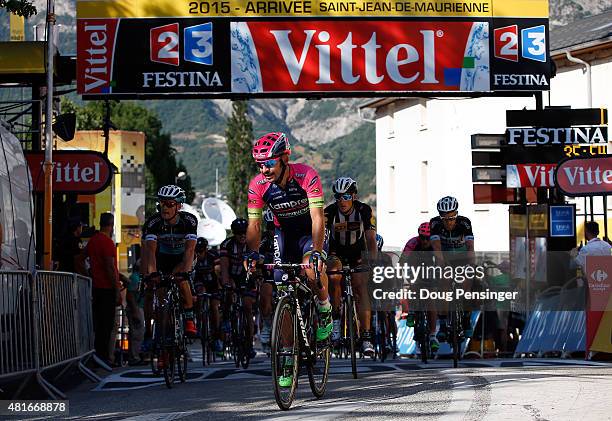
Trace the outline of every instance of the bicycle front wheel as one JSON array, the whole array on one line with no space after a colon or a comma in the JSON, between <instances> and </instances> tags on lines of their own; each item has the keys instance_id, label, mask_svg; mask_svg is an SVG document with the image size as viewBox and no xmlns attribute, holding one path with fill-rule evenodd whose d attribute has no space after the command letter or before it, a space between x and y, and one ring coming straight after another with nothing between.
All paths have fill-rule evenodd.
<instances>
[{"instance_id":1,"label":"bicycle front wheel","mask_svg":"<svg viewBox=\"0 0 612 421\"><path fill-rule=\"evenodd\" d=\"M168 347L162 350L161 355L165 362L163 371L164 379L165 383L168 388L172 388L174 380L175 374L175 348L173 345L172 347Z\"/></svg>"},{"instance_id":2,"label":"bicycle front wheel","mask_svg":"<svg viewBox=\"0 0 612 421\"><path fill-rule=\"evenodd\" d=\"M329 372L331 351L331 347L329 339L322 341L317 341L316 334L318 323L313 315L310 326L312 334L311 334L309 339L310 343L313 348L313 356L307 364L307 371L312 394L318 399L324 395L326 388Z\"/></svg>"},{"instance_id":3,"label":"bicycle front wheel","mask_svg":"<svg viewBox=\"0 0 612 421\"><path fill-rule=\"evenodd\" d=\"M452 350L453 363L453 367L456 368L458 367L459 353L460 353L459 348L459 315L457 310L455 310L451 313L452 317L451 323L452 337L452 344L453 352Z\"/></svg>"},{"instance_id":4,"label":"bicycle front wheel","mask_svg":"<svg viewBox=\"0 0 612 421\"><path fill-rule=\"evenodd\" d=\"M242 342L241 349L242 350L241 355L240 361L243 369L247 369L249 365L250 361L250 352L253 342L249 343L249 337L247 333L248 325L248 321L247 317L243 311L241 317L241 338Z\"/></svg>"},{"instance_id":5,"label":"bicycle front wheel","mask_svg":"<svg viewBox=\"0 0 612 421\"><path fill-rule=\"evenodd\" d=\"M380 312L378 319L379 326L378 345L380 352L380 356L381 362L385 362L388 354L387 345L387 340L388 338L386 326L386 317L385 313Z\"/></svg>"},{"instance_id":6,"label":"bicycle front wheel","mask_svg":"<svg viewBox=\"0 0 612 421\"><path fill-rule=\"evenodd\" d=\"M232 344L232 353L236 369L239 368L242 357L242 338L240 337L241 327L241 320L238 313L234 311L233 315L233 319L231 324L232 328L231 338Z\"/></svg>"},{"instance_id":7,"label":"bicycle front wheel","mask_svg":"<svg viewBox=\"0 0 612 421\"><path fill-rule=\"evenodd\" d=\"M356 334L356 315L354 302L352 296L347 296L346 299L345 318L345 322L348 328L348 340L349 344L348 349L350 353L351 364L352 374L354 379L358 378L357 370L356 343L357 339Z\"/></svg>"},{"instance_id":8,"label":"bicycle front wheel","mask_svg":"<svg viewBox=\"0 0 612 421\"><path fill-rule=\"evenodd\" d=\"M275 399L279 407L283 410L287 410L291 407L297 389L299 368L299 347L297 327L297 323L290 296L285 296L280 299L277 305L273 322L271 342L271 359L272 377Z\"/></svg>"}]
</instances>

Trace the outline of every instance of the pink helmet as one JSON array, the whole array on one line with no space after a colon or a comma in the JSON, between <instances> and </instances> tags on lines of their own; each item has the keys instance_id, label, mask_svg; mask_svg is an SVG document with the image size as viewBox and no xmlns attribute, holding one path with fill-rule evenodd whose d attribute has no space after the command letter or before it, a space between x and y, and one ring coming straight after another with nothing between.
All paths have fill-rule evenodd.
<instances>
[{"instance_id":1,"label":"pink helmet","mask_svg":"<svg viewBox=\"0 0 612 421\"><path fill-rule=\"evenodd\" d=\"M275 158L284 154L291 155L291 149L287 136L281 132L271 132L261 137L253 144L252 155L256 162L261 162L266 160Z\"/></svg>"},{"instance_id":2,"label":"pink helmet","mask_svg":"<svg viewBox=\"0 0 612 421\"><path fill-rule=\"evenodd\" d=\"M421 236L426 237L430 237L430 224L429 222L425 222L421 224L420 225L418 229L418 234Z\"/></svg>"}]
</instances>

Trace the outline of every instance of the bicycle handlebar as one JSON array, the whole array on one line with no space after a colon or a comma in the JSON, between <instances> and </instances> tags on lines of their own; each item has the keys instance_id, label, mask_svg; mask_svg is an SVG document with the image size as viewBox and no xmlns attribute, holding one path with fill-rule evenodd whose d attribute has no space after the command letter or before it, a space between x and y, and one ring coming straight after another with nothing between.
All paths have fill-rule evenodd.
<instances>
[{"instance_id":1,"label":"bicycle handlebar","mask_svg":"<svg viewBox=\"0 0 612 421\"><path fill-rule=\"evenodd\" d=\"M273 264L263 264L263 267L268 270L272 270L277 269L281 270L292 269L306 269L310 267L310 265L308 264L301 263L297 264L293 263L275 263Z\"/></svg>"},{"instance_id":2,"label":"bicycle handlebar","mask_svg":"<svg viewBox=\"0 0 612 421\"><path fill-rule=\"evenodd\" d=\"M372 269L368 266L364 265L361 265L354 268L347 267L343 267L343 268L339 270L327 271L326 273L329 275L334 275L336 274L341 275L345 275L355 273L359 273L368 272Z\"/></svg>"}]
</instances>

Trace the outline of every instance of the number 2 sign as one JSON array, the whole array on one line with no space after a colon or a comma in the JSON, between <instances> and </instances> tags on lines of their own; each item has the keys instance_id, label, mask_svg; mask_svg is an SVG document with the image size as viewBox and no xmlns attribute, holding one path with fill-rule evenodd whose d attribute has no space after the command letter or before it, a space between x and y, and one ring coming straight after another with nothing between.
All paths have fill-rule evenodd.
<instances>
[{"instance_id":1,"label":"number 2 sign","mask_svg":"<svg viewBox=\"0 0 612 421\"><path fill-rule=\"evenodd\" d=\"M175 66L179 66L179 27L178 23L170 24L150 29L150 60L153 62L163 63Z\"/></svg>"},{"instance_id":2,"label":"number 2 sign","mask_svg":"<svg viewBox=\"0 0 612 421\"><path fill-rule=\"evenodd\" d=\"M518 26L515 25L508 26L494 29L494 42L495 52L494 50L495 57L511 61L518 62Z\"/></svg>"}]
</instances>

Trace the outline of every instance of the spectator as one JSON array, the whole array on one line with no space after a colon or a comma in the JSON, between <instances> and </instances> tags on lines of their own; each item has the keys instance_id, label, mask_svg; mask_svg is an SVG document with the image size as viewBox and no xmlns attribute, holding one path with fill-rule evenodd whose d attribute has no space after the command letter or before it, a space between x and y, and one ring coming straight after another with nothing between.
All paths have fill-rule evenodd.
<instances>
[{"instance_id":1,"label":"spectator","mask_svg":"<svg viewBox=\"0 0 612 421\"><path fill-rule=\"evenodd\" d=\"M140 266L140 258L134 264L129 279L126 298L127 304L127 314L129 326L129 342L130 358L128 362L129 365L139 365L143 363L140 352L141 345L144 338L144 321L143 300L140 296L139 290L140 274L139 276Z\"/></svg>"},{"instance_id":2,"label":"spectator","mask_svg":"<svg viewBox=\"0 0 612 421\"><path fill-rule=\"evenodd\" d=\"M121 304L121 298L119 284L119 276L117 264L117 255L116 246L112 239L114 223L114 216L110 213L103 213L100 217L100 230L89 241L86 248L86 253L89 258L91 268L90 270L93 284L92 303L96 353L105 360L110 361L109 348L111 341L111 335L115 322L115 306Z\"/></svg>"},{"instance_id":3,"label":"spectator","mask_svg":"<svg viewBox=\"0 0 612 421\"><path fill-rule=\"evenodd\" d=\"M79 217L71 217L68 221L67 233L59 240L57 253L58 257L58 270L61 271L73 273L78 273L82 275L86 275L84 260L85 258L81 237L84 224L81 221Z\"/></svg>"},{"instance_id":4,"label":"spectator","mask_svg":"<svg viewBox=\"0 0 612 421\"><path fill-rule=\"evenodd\" d=\"M575 263L581 268L583 273L586 273L586 256L610 256L612 248L609 243L598 238L599 232L599 227L598 222L590 221L585 223L584 231L587 242L584 246L579 249L576 248L571 251L571 255L575 258Z\"/></svg>"}]
</instances>

